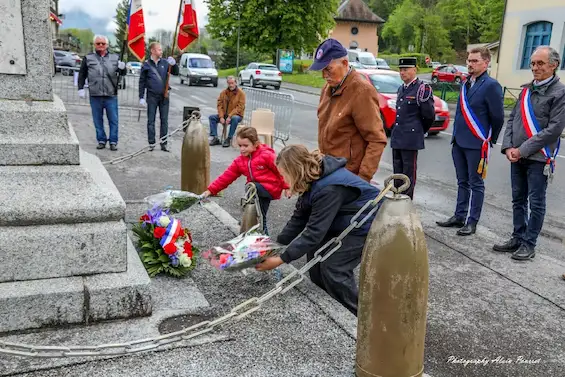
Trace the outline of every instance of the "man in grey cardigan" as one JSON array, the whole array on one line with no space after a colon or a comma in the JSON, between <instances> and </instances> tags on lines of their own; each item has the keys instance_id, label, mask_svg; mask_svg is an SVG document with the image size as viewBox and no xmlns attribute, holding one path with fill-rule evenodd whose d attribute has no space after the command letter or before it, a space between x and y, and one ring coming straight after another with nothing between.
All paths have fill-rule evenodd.
<instances>
[{"instance_id":1,"label":"man in grey cardigan","mask_svg":"<svg viewBox=\"0 0 565 377\"><path fill-rule=\"evenodd\" d=\"M523 85L521 94L508 120L501 149L511 163L511 175L513 210L513 231L511 239L505 243L492 247L495 251L512 253L512 260L528 260L534 258L536 242L543 225L546 208L546 195L547 185L554 173L555 159L559 149L561 135L565 127L565 86L555 74L561 61L557 51L549 46L539 46L530 57L530 65L534 78L533 82ZM531 215L528 218L528 201Z\"/></svg>"}]
</instances>

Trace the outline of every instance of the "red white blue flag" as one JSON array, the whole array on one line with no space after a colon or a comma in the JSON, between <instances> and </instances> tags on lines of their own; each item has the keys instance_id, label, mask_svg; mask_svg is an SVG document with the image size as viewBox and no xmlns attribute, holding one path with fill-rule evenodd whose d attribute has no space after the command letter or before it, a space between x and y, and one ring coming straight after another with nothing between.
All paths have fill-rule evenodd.
<instances>
[{"instance_id":1,"label":"red white blue flag","mask_svg":"<svg viewBox=\"0 0 565 377\"><path fill-rule=\"evenodd\" d=\"M142 4L142 0L130 0L127 22L127 37L128 47L131 53L140 61L144 61L146 48L145 45L145 29Z\"/></svg>"},{"instance_id":2,"label":"red white blue flag","mask_svg":"<svg viewBox=\"0 0 565 377\"><path fill-rule=\"evenodd\" d=\"M486 178L489 156L490 158L490 144L492 133L492 129L490 129L487 135L483 127L469 105L467 98L467 93L466 84L461 84L460 103L460 108L465 121L471 132L474 136L482 141L481 154L481 159L477 169L477 173L481 174L483 179Z\"/></svg>"},{"instance_id":3,"label":"red white blue flag","mask_svg":"<svg viewBox=\"0 0 565 377\"><path fill-rule=\"evenodd\" d=\"M538 134L541 130L533 109L533 106L531 100L531 90L527 87L522 90L522 98L520 106L521 113L526 135L530 138ZM560 139L559 137L557 146L553 154L548 146L542 147L541 152L546 159L546 164L549 165L551 174L553 174L555 167L555 160L560 148Z\"/></svg>"},{"instance_id":4,"label":"red white blue flag","mask_svg":"<svg viewBox=\"0 0 565 377\"><path fill-rule=\"evenodd\" d=\"M197 16L194 6L192 4L192 0L184 0L181 8L182 10L179 22L180 23L178 33L177 45L180 51L184 51L194 40L198 39L199 35Z\"/></svg>"}]
</instances>

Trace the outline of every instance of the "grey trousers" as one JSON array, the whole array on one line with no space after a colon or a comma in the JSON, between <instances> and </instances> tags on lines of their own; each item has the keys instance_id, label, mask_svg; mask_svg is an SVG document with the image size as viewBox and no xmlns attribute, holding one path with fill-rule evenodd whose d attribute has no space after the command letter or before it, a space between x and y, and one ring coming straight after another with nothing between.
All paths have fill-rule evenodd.
<instances>
[{"instance_id":1,"label":"grey trousers","mask_svg":"<svg viewBox=\"0 0 565 377\"><path fill-rule=\"evenodd\" d=\"M327 292L333 298L339 302L357 317L358 301L358 287L354 275L354 270L360 263L366 236L348 236L343 239L341 248L336 251L330 258L314 266L309 272L311 280L318 286ZM314 256L314 252L306 254L309 262ZM320 245L324 244L331 238L326 238Z\"/></svg>"}]
</instances>

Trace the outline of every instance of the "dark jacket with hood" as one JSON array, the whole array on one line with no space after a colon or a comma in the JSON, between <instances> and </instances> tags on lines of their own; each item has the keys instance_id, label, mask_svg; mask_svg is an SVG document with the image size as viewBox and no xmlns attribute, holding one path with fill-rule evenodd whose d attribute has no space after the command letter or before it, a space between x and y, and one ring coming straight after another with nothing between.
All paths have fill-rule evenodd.
<instances>
[{"instance_id":1,"label":"dark jacket with hood","mask_svg":"<svg viewBox=\"0 0 565 377\"><path fill-rule=\"evenodd\" d=\"M338 235L348 227L352 218L367 202L376 198L379 193L379 190L345 168L347 159L324 156L322 163L322 174L319 180L312 183L310 189L299 197L295 210L291 218L277 238L277 242L288 246L280 258L287 263L319 248L327 239ZM361 227L353 230L350 235L363 237L367 235L373 219L374 215ZM364 215L360 215L359 221L363 219ZM366 212L370 211L373 207L369 207Z\"/></svg>"}]
</instances>

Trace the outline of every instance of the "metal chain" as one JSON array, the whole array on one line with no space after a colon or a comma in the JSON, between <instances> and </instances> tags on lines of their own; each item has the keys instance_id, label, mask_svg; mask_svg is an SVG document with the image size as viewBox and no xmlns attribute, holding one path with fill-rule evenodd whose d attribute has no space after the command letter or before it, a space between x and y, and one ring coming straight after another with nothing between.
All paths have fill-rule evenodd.
<instances>
[{"instance_id":1,"label":"metal chain","mask_svg":"<svg viewBox=\"0 0 565 377\"><path fill-rule=\"evenodd\" d=\"M137 151L130 154L115 158L114 159L102 162L103 165L114 165L131 159L149 151L152 147L149 145L143 148L142 148ZM182 122L181 126L173 131L168 133L164 136L159 139L158 142L159 143L166 141L168 137L169 137L179 132L184 129L189 125L192 120L197 119L193 114L190 118Z\"/></svg>"},{"instance_id":2,"label":"metal chain","mask_svg":"<svg viewBox=\"0 0 565 377\"><path fill-rule=\"evenodd\" d=\"M394 184L391 179L387 179L388 183L375 199L366 203L352 218L348 227L338 236L333 238L315 252L314 257L300 269L292 272L276 284L274 288L261 296L252 298L236 306L227 314L212 321L205 321L175 332L160 336L122 343L106 344L94 346L41 346L13 343L0 341L0 355L40 358L91 357L102 356L122 356L156 349L169 344L191 339L206 334L223 325L233 320L240 320L260 309L264 303L280 294L284 294L303 281L307 272L315 265L326 260L340 248L343 240L353 229L361 227L379 209L379 203L388 192L393 190ZM408 177L401 175L394 175L394 179L402 179L406 181ZM371 206L374 207L359 221L360 216ZM331 247L324 255L322 253Z\"/></svg>"}]
</instances>

